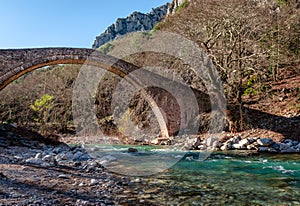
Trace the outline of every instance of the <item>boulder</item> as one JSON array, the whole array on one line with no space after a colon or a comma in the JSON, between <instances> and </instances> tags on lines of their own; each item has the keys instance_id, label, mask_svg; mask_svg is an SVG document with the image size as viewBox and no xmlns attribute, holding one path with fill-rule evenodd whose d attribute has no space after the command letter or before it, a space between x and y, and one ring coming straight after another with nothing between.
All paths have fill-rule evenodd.
<instances>
[{"instance_id":1,"label":"boulder","mask_svg":"<svg viewBox=\"0 0 300 206\"><path fill-rule=\"evenodd\" d=\"M268 152L269 151L269 147L267 147L261 146L263 147L258 147L258 151L261 152Z\"/></svg>"},{"instance_id":2,"label":"boulder","mask_svg":"<svg viewBox=\"0 0 300 206\"><path fill-rule=\"evenodd\" d=\"M135 148L128 148L128 153L135 153L139 151Z\"/></svg>"},{"instance_id":3,"label":"boulder","mask_svg":"<svg viewBox=\"0 0 300 206\"><path fill-rule=\"evenodd\" d=\"M46 162L54 162L55 160L55 158L51 155L47 155L43 157L42 160Z\"/></svg>"},{"instance_id":4,"label":"boulder","mask_svg":"<svg viewBox=\"0 0 300 206\"><path fill-rule=\"evenodd\" d=\"M231 139L233 143L234 144L238 144L239 142L239 140L240 142L242 138L239 136L235 136L237 137L234 137Z\"/></svg>"},{"instance_id":5,"label":"boulder","mask_svg":"<svg viewBox=\"0 0 300 206\"><path fill-rule=\"evenodd\" d=\"M241 149L243 147L239 144L233 144L232 147L234 149Z\"/></svg>"},{"instance_id":6,"label":"boulder","mask_svg":"<svg viewBox=\"0 0 300 206\"><path fill-rule=\"evenodd\" d=\"M249 144L249 143L248 139L243 139L241 140L237 143L232 145L232 148L237 149L247 149L247 147Z\"/></svg>"},{"instance_id":7,"label":"boulder","mask_svg":"<svg viewBox=\"0 0 300 206\"><path fill-rule=\"evenodd\" d=\"M82 155L83 157L84 153L80 151L77 151L74 155L73 159L74 158L75 159L79 159Z\"/></svg>"},{"instance_id":8,"label":"boulder","mask_svg":"<svg viewBox=\"0 0 300 206\"><path fill-rule=\"evenodd\" d=\"M278 151L280 150L280 144L278 143L274 143L273 145L272 143L272 148Z\"/></svg>"},{"instance_id":9,"label":"boulder","mask_svg":"<svg viewBox=\"0 0 300 206\"><path fill-rule=\"evenodd\" d=\"M39 165L43 163L42 159L32 158L27 159L25 162L31 164Z\"/></svg>"},{"instance_id":10,"label":"boulder","mask_svg":"<svg viewBox=\"0 0 300 206\"><path fill-rule=\"evenodd\" d=\"M249 150L258 150L258 147L256 145L252 144L248 145L245 147Z\"/></svg>"},{"instance_id":11,"label":"boulder","mask_svg":"<svg viewBox=\"0 0 300 206\"><path fill-rule=\"evenodd\" d=\"M232 149L232 146L231 141L227 141L229 142L225 142L220 148L223 152L224 151Z\"/></svg>"},{"instance_id":12,"label":"boulder","mask_svg":"<svg viewBox=\"0 0 300 206\"><path fill-rule=\"evenodd\" d=\"M258 139L257 142L260 146L267 147L273 144L275 142L270 138L261 138L263 139Z\"/></svg>"},{"instance_id":13,"label":"boulder","mask_svg":"<svg viewBox=\"0 0 300 206\"><path fill-rule=\"evenodd\" d=\"M284 143L279 143L279 150L282 151L288 150L292 147L287 143L288 144Z\"/></svg>"},{"instance_id":14,"label":"boulder","mask_svg":"<svg viewBox=\"0 0 300 206\"><path fill-rule=\"evenodd\" d=\"M280 151L280 153L296 153L297 151L297 150L291 147L290 148L283 150Z\"/></svg>"},{"instance_id":15,"label":"boulder","mask_svg":"<svg viewBox=\"0 0 300 206\"><path fill-rule=\"evenodd\" d=\"M293 144L293 140L289 139L286 139L282 142L289 145L292 145Z\"/></svg>"},{"instance_id":16,"label":"boulder","mask_svg":"<svg viewBox=\"0 0 300 206\"><path fill-rule=\"evenodd\" d=\"M250 143L250 141L246 138L239 141L239 143L240 145L245 146L249 145Z\"/></svg>"},{"instance_id":17,"label":"boulder","mask_svg":"<svg viewBox=\"0 0 300 206\"><path fill-rule=\"evenodd\" d=\"M42 157L42 153L37 153L35 157L35 159L41 159Z\"/></svg>"},{"instance_id":18,"label":"boulder","mask_svg":"<svg viewBox=\"0 0 300 206\"><path fill-rule=\"evenodd\" d=\"M296 140L295 140L292 142L293 146L296 146L300 143Z\"/></svg>"}]
</instances>

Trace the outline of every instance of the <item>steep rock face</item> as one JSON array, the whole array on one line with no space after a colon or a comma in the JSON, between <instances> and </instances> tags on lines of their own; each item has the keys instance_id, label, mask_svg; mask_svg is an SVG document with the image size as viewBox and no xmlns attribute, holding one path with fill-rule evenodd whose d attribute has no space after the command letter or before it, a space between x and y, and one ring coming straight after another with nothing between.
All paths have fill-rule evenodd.
<instances>
[{"instance_id":1,"label":"steep rock face","mask_svg":"<svg viewBox=\"0 0 300 206\"><path fill-rule=\"evenodd\" d=\"M156 23L160 22L165 15L167 14L168 8L168 4L160 7L158 7L154 9L149 13L145 14L139 12L135 12L133 13L129 16L125 18L119 18L115 23L108 27L106 31L99 36L97 36L92 47L94 49L98 48L102 45L119 37L128 33L138 31L148 31L152 29Z\"/></svg>"},{"instance_id":2,"label":"steep rock face","mask_svg":"<svg viewBox=\"0 0 300 206\"><path fill-rule=\"evenodd\" d=\"M190 0L173 0L172 3L171 2L168 6L167 16L175 14L177 8L182 4L189 1Z\"/></svg>"}]
</instances>

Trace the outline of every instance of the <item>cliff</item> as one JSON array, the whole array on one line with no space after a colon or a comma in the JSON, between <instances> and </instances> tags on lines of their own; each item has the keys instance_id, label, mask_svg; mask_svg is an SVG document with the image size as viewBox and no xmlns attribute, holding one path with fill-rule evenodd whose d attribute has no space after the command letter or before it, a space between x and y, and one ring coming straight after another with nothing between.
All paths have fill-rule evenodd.
<instances>
[{"instance_id":1,"label":"cliff","mask_svg":"<svg viewBox=\"0 0 300 206\"><path fill-rule=\"evenodd\" d=\"M116 39L119 37L131 32L142 31L150 31L154 26L156 24L161 21L168 11L168 4L160 7L154 8L150 13L144 14L139 12L135 12L133 13L129 16L125 18L118 18L116 22L107 28L105 32L95 38L92 48L96 49L100 47L102 45L108 42Z\"/></svg>"},{"instance_id":2,"label":"cliff","mask_svg":"<svg viewBox=\"0 0 300 206\"><path fill-rule=\"evenodd\" d=\"M184 4L185 4L189 1L191 0L172 0L172 4L171 2L168 6L167 16L175 14L178 8L179 7Z\"/></svg>"}]
</instances>

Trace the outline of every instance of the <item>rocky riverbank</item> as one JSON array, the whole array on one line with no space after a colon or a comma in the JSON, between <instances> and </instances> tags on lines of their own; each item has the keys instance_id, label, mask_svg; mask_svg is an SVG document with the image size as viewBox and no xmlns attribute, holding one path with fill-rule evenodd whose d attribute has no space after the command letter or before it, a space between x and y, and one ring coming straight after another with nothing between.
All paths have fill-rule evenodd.
<instances>
[{"instance_id":1,"label":"rocky riverbank","mask_svg":"<svg viewBox=\"0 0 300 206\"><path fill-rule=\"evenodd\" d=\"M223 151L232 150L252 150L260 152L279 153L300 153L300 142L296 140L286 139L281 142L276 142L271 138L252 137L248 138L243 138L239 136L235 136L226 140L226 139L222 141L219 141L219 139L210 138L201 142L195 144L192 146L196 149L203 150L219 150Z\"/></svg>"},{"instance_id":2,"label":"rocky riverbank","mask_svg":"<svg viewBox=\"0 0 300 206\"><path fill-rule=\"evenodd\" d=\"M46 141L42 137L35 133L24 130L24 135L21 134L21 130L9 125L0 125L0 205L130 205L138 203L153 205L149 199L152 193L146 186L145 180L114 174L103 167L105 164L106 159L92 159L81 146L72 146L56 141ZM42 138L34 138L38 136Z\"/></svg>"},{"instance_id":3,"label":"rocky riverbank","mask_svg":"<svg viewBox=\"0 0 300 206\"><path fill-rule=\"evenodd\" d=\"M210 137L201 141L199 137L193 137L184 135L180 137L172 137L168 139L164 138L158 138L150 142L149 144L160 145L172 145L176 147L181 148L185 150L196 150L219 151L238 150L251 151L255 151L265 153L278 153L282 154L287 153L291 154L292 153L300 153L300 142L296 140L289 139L285 139L279 142L274 141L272 138L254 137L245 137L237 135L235 136L230 135L228 136L224 135L220 138L216 138Z\"/></svg>"},{"instance_id":4,"label":"rocky riverbank","mask_svg":"<svg viewBox=\"0 0 300 206\"><path fill-rule=\"evenodd\" d=\"M185 196L185 193L180 193L180 198L177 193L181 190L177 185L177 181L161 179L164 176L168 176L168 171L149 177L139 177L123 176L108 171L104 166L109 160L102 158L94 159L80 146L70 146L64 143L44 139L36 133L31 133L25 130L23 135L21 130L12 126L2 126L0 128L0 205L134 205L168 205L186 201L194 195ZM294 153L299 152L300 143L292 140L288 140L278 143L269 138L243 138L239 136L223 138L221 142L213 138L201 141L196 137L190 137L173 139L178 144L200 150L246 151L246 150L259 152ZM212 194L207 201L212 202L217 201L218 196ZM132 149L128 149L128 152L137 152L137 150ZM206 191L204 187L202 191Z\"/></svg>"}]
</instances>

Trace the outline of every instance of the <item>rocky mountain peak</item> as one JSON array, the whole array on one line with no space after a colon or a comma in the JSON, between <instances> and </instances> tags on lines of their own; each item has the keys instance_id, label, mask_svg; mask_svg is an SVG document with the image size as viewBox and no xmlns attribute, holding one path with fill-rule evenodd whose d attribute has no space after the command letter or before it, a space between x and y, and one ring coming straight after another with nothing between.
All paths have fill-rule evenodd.
<instances>
[{"instance_id":1,"label":"rocky mountain peak","mask_svg":"<svg viewBox=\"0 0 300 206\"><path fill-rule=\"evenodd\" d=\"M125 18L118 18L115 23L108 27L105 32L96 37L96 38L93 44L92 48L96 49L100 47L102 45L119 37L131 32L142 31L149 31L153 28L156 23L160 22L167 13L169 6L168 8L168 4L155 8L153 8L152 11L146 14L139 12L133 12L132 14Z\"/></svg>"}]
</instances>

